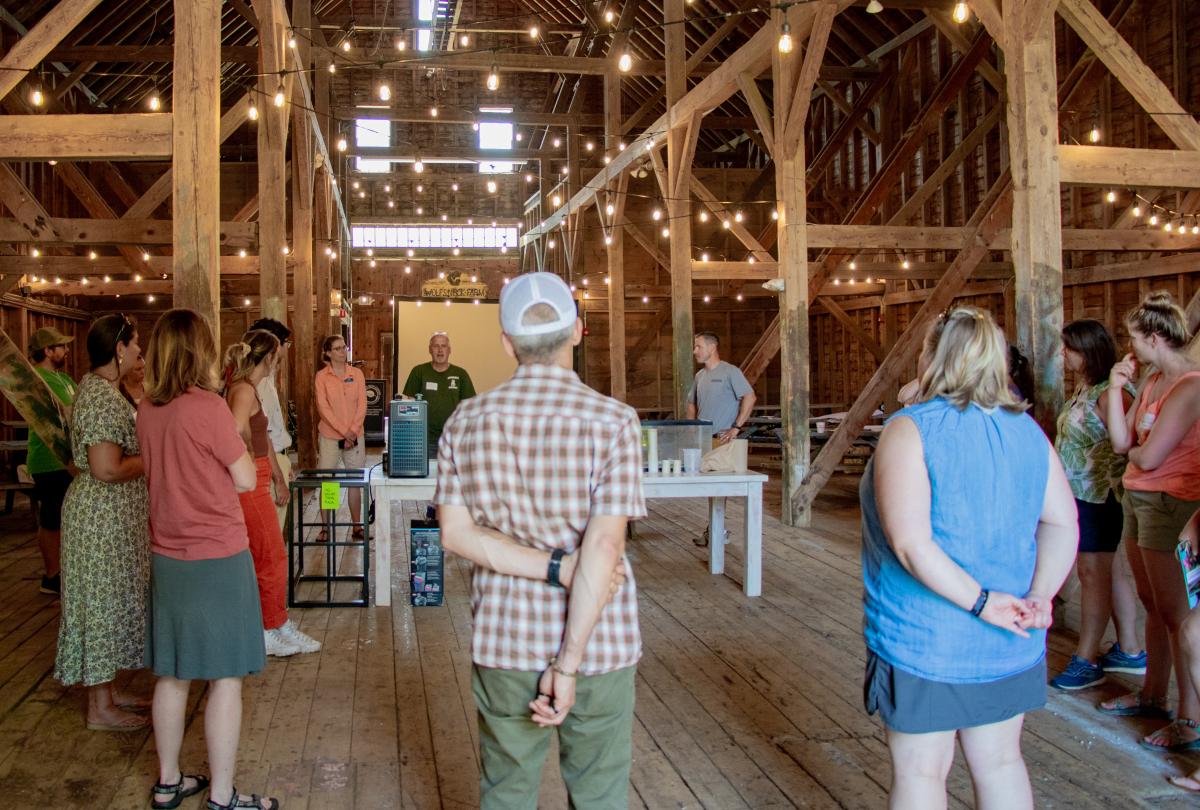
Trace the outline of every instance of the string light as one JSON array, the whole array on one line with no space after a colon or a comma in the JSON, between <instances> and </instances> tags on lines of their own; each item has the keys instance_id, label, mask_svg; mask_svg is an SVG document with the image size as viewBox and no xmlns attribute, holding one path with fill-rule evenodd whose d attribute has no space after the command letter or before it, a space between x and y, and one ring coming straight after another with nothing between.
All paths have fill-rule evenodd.
<instances>
[{"instance_id":1,"label":"string light","mask_svg":"<svg viewBox=\"0 0 1200 810\"><path fill-rule=\"evenodd\" d=\"M328 65L328 72L332 74L336 74L336 64L331 61Z\"/></svg>"},{"instance_id":2,"label":"string light","mask_svg":"<svg viewBox=\"0 0 1200 810\"><path fill-rule=\"evenodd\" d=\"M348 52L351 50L352 46L350 39L348 37L342 41L342 49L344 52Z\"/></svg>"},{"instance_id":3,"label":"string light","mask_svg":"<svg viewBox=\"0 0 1200 810\"><path fill-rule=\"evenodd\" d=\"M664 238L668 238L670 234L669 227L664 226L661 230L661 236Z\"/></svg>"},{"instance_id":4,"label":"string light","mask_svg":"<svg viewBox=\"0 0 1200 810\"><path fill-rule=\"evenodd\" d=\"M851 272L855 271L857 269L857 265L855 261L851 260L849 263L848 268Z\"/></svg>"},{"instance_id":5,"label":"string light","mask_svg":"<svg viewBox=\"0 0 1200 810\"><path fill-rule=\"evenodd\" d=\"M343 136L339 136L337 140L336 145L337 151L343 152L347 151L348 145L347 139Z\"/></svg>"},{"instance_id":6,"label":"string light","mask_svg":"<svg viewBox=\"0 0 1200 810\"><path fill-rule=\"evenodd\" d=\"M698 216L699 222L703 223L707 222L709 218L707 211L701 210Z\"/></svg>"},{"instance_id":7,"label":"string light","mask_svg":"<svg viewBox=\"0 0 1200 810\"><path fill-rule=\"evenodd\" d=\"M435 118L438 117L439 113L438 107L435 105L430 107L430 116Z\"/></svg>"},{"instance_id":8,"label":"string light","mask_svg":"<svg viewBox=\"0 0 1200 810\"><path fill-rule=\"evenodd\" d=\"M528 32L531 39L537 39L539 35L539 26L535 23L530 25Z\"/></svg>"},{"instance_id":9,"label":"string light","mask_svg":"<svg viewBox=\"0 0 1200 810\"><path fill-rule=\"evenodd\" d=\"M460 45L463 47L468 47L470 43L469 35L463 33L460 37Z\"/></svg>"},{"instance_id":10,"label":"string light","mask_svg":"<svg viewBox=\"0 0 1200 810\"><path fill-rule=\"evenodd\" d=\"M283 80L283 74L281 72L278 86L273 99L274 105L278 108L283 107L286 99L286 95Z\"/></svg>"},{"instance_id":11,"label":"string light","mask_svg":"<svg viewBox=\"0 0 1200 810\"><path fill-rule=\"evenodd\" d=\"M149 262L151 258L151 255L147 252L143 252L142 255L142 260L145 262Z\"/></svg>"},{"instance_id":12,"label":"string light","mask_svg":"<svg viewBox=\"0 0 1200 810\"><path fill-rule=\"evenodd\" d=\"M40 249L36 248L31 248L30 255L35 258L40 257L41 253Z\"/></svg>"},{"instance_id":13,"label":"string light","mask_svg":"<svg viewBox=\"0 0 1200 810\"><path fill-rule=\"evenodd\" d=\"M901 269L907 270L911 268L911 263L906 257L901 263Z\"/></svg>"},{"instance_id":14,"label":"string light","mask_svg":"<svg viewBox=\"0 0 1200 810\"><path fill-rule=\"evenodd\" d=\"M773 209L771 213L771 219L776 222L779 218L779 213L778 209Z\"/></svg>"},{"instance_id":15,"label":"string light","mask_svg":"<svg viewBox=\"0 0 1200 810\"><path fill-rule=\"evenodd\" d=\"M556 245L556 243L554 239L549 239L547 243L548 250L549 249L553 249Z\"/></svg>"},{"instance_id":16,"label":"string light","mask_svg":"<svg viewBox=\"0 0 1200 810\"><path fill-rule=\"evenodd\" d=\"M790 31L790 25L785 22L782 27L782 31L778 40L778 49L780 53L786 54L791 53L794 47L794 43Z\"/></svg>"},{"instance_id":17,"label":"string light","mask_svg":"<svg viewBox=\"0 0 1200 810\"><path fill-rule=\"evenodd\" d=\"M40 87L35 86L30 94L30 101L33 106L38 107L42 107L45 101L44 95Z\"/></svg>"},{"instance_id":18,"label":"string light","mask_svg":"<svg viewBox=\"0 0 1200 810\"><path fill-rule=\"evenodd\" d=\"M499 89L500 79L496 67L493 66L487 78L486 83L487 89L491 91L495 91Z\"/></svg>"},{"instance_id":19,"label":"string light","mask_svg":"<svg viewBox=\"0 0 1200 810\"><path fill-rule=\"evenodd\" d=\"M628 51L624 51L619 57L617 66L620 72L627 73L632 69L633 59L631 54Z\"/></svg>"},{"instance_id":20,"label":"string light","mask_svg":"<svg viewBox=\"0 0 1200 810\"><path fill-rule=\"evenodd\" d=\"M654 221L659 221L662 217L662 211L658 208L654 208L652 212L651 216Z\"/></svg>"},{"instance_id":21,"label":"string light","mask_svg":"<svg viewBox=\"0 0 1200 810\"><path fill-rule=\"evenodd\" d=\"M418 184L415 189L417 194L418 193L423 193L424 189L424 188L423 184Z\"/></svg>"},{"instance_id":22,"label":"string light","mask_svg":"<svg viewBox=\"0 0 1200 810\"><path fill-rule=\"evenodd\" d=\"M557 148L561 146L561 139L557 137L555 137L552 142L553 147Z\"/></svg>"},{"instance_id":23,"label":"string light","mask_svg":"<svg viewBox=\"0 0 1200 810\"><path fill-rule=\"evenodd\" d=\"M88 254L89 260L94 261L98 258L98 253L94 250L90 250Z\"/></svg>"},{"instance_id":24,"label":"string light","mask_svg":"<svg viewBox=\"0 0 1200 810\"><path fill-rule=\"evenodd\" d=\"M594 151L594 143L591 141L587 141L585 144L585 150L589 152Z\"/></svg>"},{"instance_id":25,"label":"string light","mask_svg":"<svg viewBox=\"0 0 1200 810\"><path fill-rule=\"evenodd\" d=\"M423 172L425 167L422 160L418 157L413 164L413 168L414 172L419 174Z\"/></svg>"},{"instance_id":26,"label":"string light","mask_svg":"<svg viewBox=\"0 0 1200 810\"><path fill-rule=\"evenodd\" d=\"M611 217L615 215L615 206L610 203L606 205L605 211L607 215Z\"/></svg>"},{"instance_id":27,"label":"string light","mask_svg":"<svg viewBox=\"0 0 1200 810\"><path fill-rule=\"evenodd\" d=\"M238 256L241 258L246 258L248 252L244 249L240 249L238 252ZM328 249L327 247L327 251L328 253Z\"/></svg>"},{"instance_id":28,"label":"string light","mask_svg":"<svg viewBox=\"0 0 1200 810\"><path fill-rule=\"evenodd\" d=\"M708 295L704 295L702 300L704 304L710 303L711 299L712 298Z\"/></svg>"},{"instance_id":29,"label":"string light","mask_svg":"<svg viewBox=\"0 0 1200 810\"><path fill-rule=\"evenodd\" d=\"M1156 213L1150 216L1148 221L1150 226L1156 226L1158 223L1158 217Z\"/></svg>"},{"instance_id":30,"label":"string light","mask_svg":"<svg viewBox=\"0 0 1200 810\"><path fill-rule=\"evenodd\" d=\"M741 211L737 211L734 215L734 222L740 223L743 221L744 217Z\"/></svg>"},{"instance_id":31,"label":"string light","mask_svg":"<svg viewBox=\"0 0 1200 810\"><path fill-rule=\"evenodd\" d=\"M1131 212L1134 218L1140 218L1142 215L1142 210L1140 205L1134 205Z\"/></svg>"},{"instance_id":32,"label":"string light","mask_svg":"<svg viewBox=\"0 0 1200 810\"><path fill-rule=\"evenodd\" d=\"M497 190L497 185L495 181L489 180L486 185L487 190L489 194L495 194Z\"/></svg>"},{"instance_id":33,"label":"string light","mask_svg":"<svg viewBox=\"0 0 1200 810\"><path fill-rule=\"evenodd\" d=\"M1088 138L1091 143L1096 144L1100 142L1102 137L1102 134L1097 121L1094 120Z\"/></svg>"},{"instance_id":34,"label":"string light","mask_svg":"<svg viewBox=\"0 0 1200 810\"><path fill-rule=\"evenodd\" d=\"M156 112L160 110L162 105L156 86L148 98L147 103L148 108L153 112Z\"/></svg>"},{"instance_id":35,"label":"string light","mask_svg":"<svg viewBox=\"0 0 1200 810\"><path fill-rule=\"evenodd\" d=\"M288 46L294 49L298 47L297 40L293 30L289 29L288 36Z\"/></svg>"},{"instance_id":36,"label":"string light","mask_svg":"<svg viewBox=\"0 0 1200 810\"><path fill-rule=\"evenodd\" d=\"M395 47L397 51L405 51L407 46L406 40L402 35L395 40Z\"/></svg>"},{"instance_id":37,"label":"string light","mask_svg":"<svg viewBox=\"0 0 1200 810\"><path fill-rule=\"evenodd\" d=\"M1106 199L1108 203L1116 203L1116 192L1111 190L1106 194Z\"/></svg>"},{"instance_id":38,"label":"string light","mask_svg":"<svg viewBox=\"0 0 1200 810\"><path fill-rule=\"evenodd\" d=\"M456 181L455 183L452 183L451 187L452 191L457 192L459 189L459 185Z\"/></svg>"},{"instance_id":39,"label":"string light","mask_svg":"<svg viewBox=\"0 0 1200 810\"><path fill-rule=\"evenodd\" d=\"M952 14L954 21L960 24L964 23L969 19L970 11L967 3L959 1L955 5Z\"/></svg>"},{"instance_id":40,"label":"string light","mask_svg":"<svg viewBox=\"0 0 1200 810\"><path fill-rule=\"evenodd\" d=\"M707 252L703 252L700 256L700 261L703 262L708 262L709 260L709 255Z\"/></svg>"},{"instance_id":41,"label":"string light","mask_svg":"<svg viewBox=\"0 0 1200 810\"><path fill-rule=\"evenodd\" d=\"M605 22L610 24L614 22L615 16L614 12L610 8L604 12L604 18Z\"/></svg>"},{"instance_id":42,"label":"string light","mask_svg":"<svg viewBox=\"0 0 1200 810\"><path fill-rule=\"evenodd\" d=\"M552 205L556 207L560 206L562 201L560 195L556 194L551 197Z\"/></svg>"},{"instance_id":43,"label":"string light","mask_svg":"<svg viewBox=\"0 0 1200 810\"><path fill-rule=\"evenodd\" d=\"M378 89L378 95L381 101L389 101L391 98L391 93L390 86L386 83L381 83Z\"/></svg>"},{"instance_id":44,"label":"string light","mask_svg":"<svg viewBox=\"0 0 1200 810\"><path fill-rule=\"evenodd\" d=\"M257 107L255 104L251 103L247 112L247 116L249 120L254 121L258 120L259 115Z\"/></svg>"}]
</instances>

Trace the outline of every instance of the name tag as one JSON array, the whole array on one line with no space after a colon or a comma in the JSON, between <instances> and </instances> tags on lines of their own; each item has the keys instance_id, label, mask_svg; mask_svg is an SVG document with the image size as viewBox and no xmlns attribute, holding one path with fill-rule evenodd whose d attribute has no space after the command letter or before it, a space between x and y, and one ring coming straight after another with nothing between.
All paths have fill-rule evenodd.
<instances>
[{"instance_id":1,"label":"name tag","mask_svg":"<svg viewBox=\"0 0 1200 810\"><path fill-rule=\"evenodd\" d=\"M425 390L430 391L438 391L438 383L434 382L425 382Z\"/></svg>"}]
</instances>

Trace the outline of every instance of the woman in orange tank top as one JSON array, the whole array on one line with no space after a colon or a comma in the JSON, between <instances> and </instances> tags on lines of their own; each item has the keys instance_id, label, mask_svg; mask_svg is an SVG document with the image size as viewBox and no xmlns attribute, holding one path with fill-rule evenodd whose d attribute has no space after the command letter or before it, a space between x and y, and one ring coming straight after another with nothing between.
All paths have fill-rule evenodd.
<instances>
[{"instance_id":1,"label":"woman in orange tank top","mask_svg":"<svg viewBox=\"0 0 1200 810\"><path fill-rule=\"evenodd\" d=\"M1123 505L1125 520L1122 536L1141 601L1146 609L1147 667L1142 690L1098 705L1101 712L1118 715L1168 718L1167 693L1173 661L1180 693L1176 720L1140 740L1142 746L1164 753L1200 748L1200 702L1185 665L1181 628L1190 611L1174 549L1186 524L1200 505L1200 368L1185 352L1190 339L1184 313L1166 293L1153 293L1125 318L1133 351L1111 369L1110 384L1119 387L1136 378L1140 366L1153 369L1142 384L1130 413L1122 414L1119 399L1109 399L1107 423L1114 451L1128 455L1129 462L1123 480L1126 490Z\"/></svg>"}]
</instances>

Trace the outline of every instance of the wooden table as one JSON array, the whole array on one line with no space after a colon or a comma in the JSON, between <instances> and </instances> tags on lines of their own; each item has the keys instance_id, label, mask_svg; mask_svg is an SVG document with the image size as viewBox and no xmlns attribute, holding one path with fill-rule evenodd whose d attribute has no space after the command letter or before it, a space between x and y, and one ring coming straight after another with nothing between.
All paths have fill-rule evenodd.
<instances>
[{"instance_id":1,"label":"wooden table","mask_svg":"<svg viewBox=\"0 0 1200 810\"><path fill-rule=\"evenodd\" d=\"M709 502L709 571L714 575L724 573L724 535L726 499L741 498L745 500L743 525L745 569L743 592L750 597L761 596L762 540L762 487L768 476L758 473L707 473L666 476L644 476L643 493L647 500L665 498L707 498ZM391 503L396 502L433 500L436 486L436 478L388 478L380 467L372 472L370 481L375 502L375 605L391 605L390 579L393 530L391 524Z\"/></svg>"}]
</instances>

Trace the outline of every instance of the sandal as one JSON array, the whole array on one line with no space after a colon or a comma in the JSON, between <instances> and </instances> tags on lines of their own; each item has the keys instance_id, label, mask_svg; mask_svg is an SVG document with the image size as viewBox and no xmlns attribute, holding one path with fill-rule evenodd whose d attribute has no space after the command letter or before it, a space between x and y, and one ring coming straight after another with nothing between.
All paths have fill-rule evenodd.
<instances>
[{"instance_id":1,"label":"sandal","mask_svg":"<svg viewBox=\"0 0 1200 810\"><path fill-rule=\"evenodd\" d=\"M157 782L152 788L151 807L157 810L170 810L179 806L184 799L196 794L207 788L210 781L204 776L181 773L179 780L175 785L165 785ZM165 801L161 801L155 798L156 794L171 794L172 798ZM184 788L185 780L189 778L195 780L195 785L191 788Z\"/></svg>"},{"instance_id":2,"label":"sandal","mask_svg":"<svg viewBox=\"0 0 1200 810\"><path fill-rule=\"evenodd\" d=\"M1156 719L1171 720L1172 714L1166 707L1164 699L1144 699L1140 691L1127 694L1111 700L1102 702L1096 706L1097 710L1110 716L1133 717L1143 717Z\"/></svg>"},{"instance_id":3,"label":"sandal","mask_svg":"<svg viewBox=\"0 0 1200 810\"><path fill-rule=\"evenodd\" d=\"M151 719L144 715L131 715L127 718L111 723L94 722L85 720L86 728L92 731L115 732L130 732L143 730L151 725Z\"/></svg>"},{"instance_id":4,"label":"sandal","mask_svg":"<svg viewBox=\"0 0 1200 810\"><path fill-rule=\"evenodd\" d=\"M254 793L247 799L243 799L235 786L232 791L230 803L223 805L217 803L210 797L206 800L206 810L234 810L238 808L255 808L259 810L280 810L281 805L277 799L270 797L261 797Z\"/></svg>"},{"instance_id":5,"label":"sandal","mask_svg":"<svg viewBox=\"0 0 1200 810\"><path fill-rule=\"evenodd\" d=\"M1176 753L1200 749L1200 734L1196 731L1200 724L1195 721L1183 718L1177 718L1166 726L1139 740L1139 745L1144 748L1163 753ZM1153 739L1161 737L1165 740L1165 744L1159 744ZM1191 730L1191 736L1186 735L1184 729Z\"/></svg>"},{"instance_id":6,"label":"sandal","mask_svg":"<svg viewBox=\"0 0 1200 810\"><path fill-rule=\"evenodd\" d=\"M1167 777L1167 781L1174 786L1191 793L1200 793L1200 781L1189 775L1183 775L1181 776L1173 776Z\"/></svg>"},{"instance_id":7,"label":"sandal","mask_svg":"<svg viewBox=\"0 0 1200 810\"><path fill-rule=\"evenodd\" d=\"M328 535L327 530L323 529L318 532L316 538L316 542L320 543L324 543L328 542Z\"/></svg>"},{"instance_id":8,"label":"sandal","mask_svg":"<svg viewBox=\"0 0 1200 810\"><path fill-rule=\"evenodd\" d=\"M365 535L363 530L361 527L357 527L352 530L351 538L355 540L359 540L364 539Z\"/></svg>"}]
</instances>

